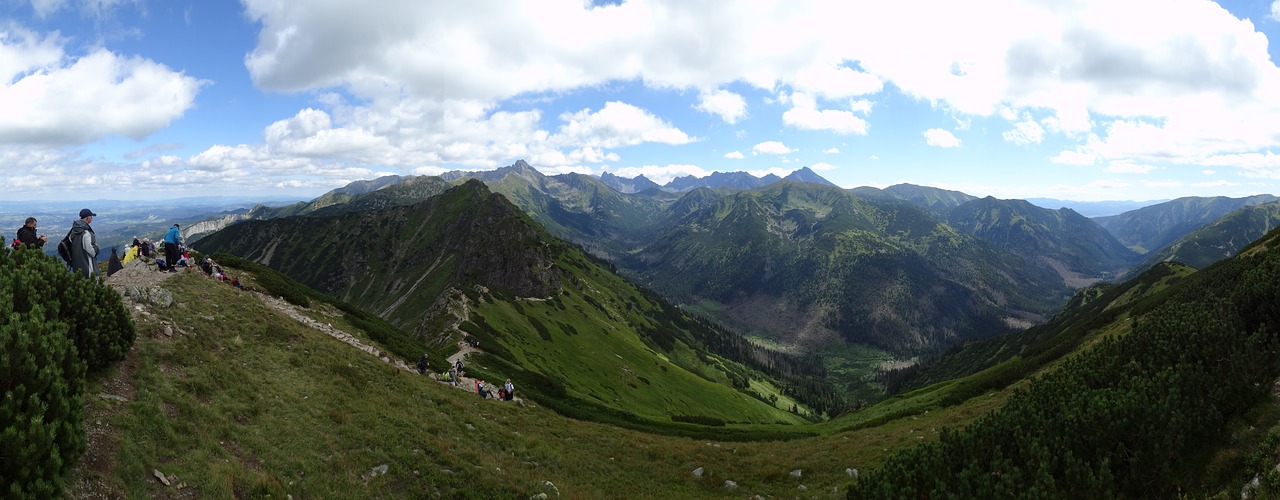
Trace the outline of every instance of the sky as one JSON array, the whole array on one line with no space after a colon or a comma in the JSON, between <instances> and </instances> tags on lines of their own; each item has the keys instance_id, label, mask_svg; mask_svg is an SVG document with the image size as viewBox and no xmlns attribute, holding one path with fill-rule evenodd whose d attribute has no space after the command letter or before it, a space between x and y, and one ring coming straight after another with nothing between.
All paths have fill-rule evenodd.
<instances>
[{"instance_id":1,"label":"sky","mask_svg":"<svg viewBox=\"0 0 1280 500\"><path fill-rule=\"evenodd\" d=\"M523 159L544 173L643 175L662 185L677 176L736 171L782 175L805 166L844 188L912 183L1001 198L1054 198L1080 201L1169 199L1184 196L1280 194L1280 67L1280 1L1134 0L982 1L880 1L555 0L466 2L434 0L0 0L0 200L151 199L214 195L309 198L356 180L389 175L433 175L452 170L491 170Z\"/></svg>"}]
</instances>

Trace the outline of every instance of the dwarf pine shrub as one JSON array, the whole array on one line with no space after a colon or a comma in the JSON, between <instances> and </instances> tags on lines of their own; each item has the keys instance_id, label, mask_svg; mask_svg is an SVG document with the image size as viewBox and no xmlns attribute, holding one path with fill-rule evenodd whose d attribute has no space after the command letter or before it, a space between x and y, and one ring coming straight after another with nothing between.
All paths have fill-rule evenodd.
<instances>
[{"instance_id":1,"label":"dwarf pine shrub","mask_svg":"<svg viewBox=\"0 0 1280 500\"><path fill-rule=\"evenodd\" d=\"M100 370L127 354L134 339L133 323L116 292L100 284L69 273L61 263L36 250L0 251L0 394L0 492L0 497L25 498L49 498L59 496L67 472L73 467L85 450L85 439L83 398L86 370Z\"/></svg>"}]
</instances>

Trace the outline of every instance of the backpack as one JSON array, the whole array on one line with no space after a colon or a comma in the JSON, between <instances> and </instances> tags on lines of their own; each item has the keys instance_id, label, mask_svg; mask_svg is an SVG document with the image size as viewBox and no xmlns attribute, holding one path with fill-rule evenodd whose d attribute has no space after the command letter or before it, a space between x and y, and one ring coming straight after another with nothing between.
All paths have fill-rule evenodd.
<instances>
[{"instance_id":1,"label":"backpack","mask_svg":"<svg viewBox=\"0 0 1280 500\"><path fill-rule=\"evenodd\" d=\"M69 231L65 237L57 244L57 253L68 265L72 265L72 251L71 253L72 244L70 238L70 233Z\"/></svg>"}]
</instances>

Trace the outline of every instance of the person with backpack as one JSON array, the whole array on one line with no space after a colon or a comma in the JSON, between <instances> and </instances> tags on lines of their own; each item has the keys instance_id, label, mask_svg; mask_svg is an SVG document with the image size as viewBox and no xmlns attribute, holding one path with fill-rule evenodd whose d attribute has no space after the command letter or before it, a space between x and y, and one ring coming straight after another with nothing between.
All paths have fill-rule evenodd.
<instances>
[{"instance_id":1,"label":"person with backpack","mask_svg":"<svg viewBox=\"0 0 1280 500\"><path fill-rule=\"evenodd\" d=\"M175 223L169 229L164 236L163 240L165 255L165 261L168 267L168 272L176 273L177 271L175 266L179 259L179 246L181 242L180 228L179 224Z\"/></svg>"},{"instance_id":2,"label":"person with backpack","mask_svg":"<svg viewBox=\"0 0 1280 500\"><path fill-rule=\"evenodd\" d=\"M514 387L510 379L508 377L501 392L501 399L509 401L513 398Z\"/></svg>"},{"instance_id":3,"label":"person with backpack","mask_svg":"<svg viewBox=\"0 0 1280 500\"><path fill-rule=\"evenodd\" d=\"M428 356L425 352L417 362L417 366L419 374L425 374L428 367Z\"/></svg>"},{"instance_id":4,"label":"person with backpack","mask_svg":"<svg viewBox=\"0 0 1280 500\"><path fill-rule=\"evenodd\" d=\"M68 263L74 271L82 274L86 277L91 278L98 273L96 262L99 250L96 240L96 236L90 225L96 214L86 207L79 212L80 219L74 221L72 227L63 241L68 244L70 252ZM65 260L68 256L63 256Z\"/></svg>"},{"instance_id":5,"label":"person with backpack","mask_svg":"<svg viewBox=\"0 0 1280 500\"><path fill-rule=\"evenodd\" d=\"M33 217L28 217L22 227L18 229L16 234L19 244L24 245L28 248L42 248L48 238L44 235L37 235L36 228L37 219Z\"/></svg>"}]
</instances>

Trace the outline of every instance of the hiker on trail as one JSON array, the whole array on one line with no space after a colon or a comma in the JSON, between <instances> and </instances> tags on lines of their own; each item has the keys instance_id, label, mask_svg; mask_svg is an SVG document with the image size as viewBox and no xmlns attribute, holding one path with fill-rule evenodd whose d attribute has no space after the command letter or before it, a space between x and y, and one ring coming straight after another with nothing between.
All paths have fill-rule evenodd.
<instances>
[{"instance_id":1,"label":"hiker on trail","mask_svg":"<svg viewBox=\"0 0 1280 500\"><path fill-rule=\"evenodd\" d=\"M509 401L513 398L514 387L510 379L507 378L502 391L501 395L501 399Z\"/></svg>"},{"instance_id":2,"label":"hiker on trail","mask_svg":"<svg viewBox=\"0 0 1280 500\"><path fill-rule=\"evenodd\" d=\"M80 218L74 222L67 236L71 244L71 266L77 272L82 274L86 277L91 277L98 273L96 260L99 250L96 240L96 236L90 225L96 214L86 207L79 212Z\"/></svg>"},{"instance_id":3,"label":"hiker on trail","mask_svg":"<svg viewBox=\"0 0 1280 500\"><path fill-rule=\"evenodd\" d=\"M455 386L459 384L458 376L458 372L454 367L450 367L446 375L446 380L453 384Z\"/></svg>"},{"instance_id":4,"label":"hiker on trail","mask_svg":"<svg viewBox=\"0 0 1280 500\"><path fill-rule=\"evenodd\" d=\"M179 224L175 223L169 229L166 233L163 238L165 254L165 261L168 265L168 271L176 273L177 271L175 267L180 257L179 248L181 241L180 228Z\"/></svg>"},{"instance_id":5,"label":"hiker on trail","mask_svg":"<svg viewBox=\"0 0 1280 500\"><path fill-rule=\"evenodd\" d=\"M417 362L417 366L419 374L425 374L428 367L428 354L424 353L421 358Z\"/></svg>"},{"instance_id":6,"label":"hiker on trail","mask_svg":"<svg viewBox=\"0 0 1280 500\"><path fill-rule=\"evenodd\" d=\"M29 248L42 248L48 238L42 234L37 236L36 228L37 220L33 217L28 217L22 227L17 230L17 240L22 244Z\"/></svg>"},{"instance_id":7,"label":"hiker on trail","mask_svg":"<svg viewBox=\"0 0 1280 500\"><path fill-rule=\"evenodd\" d=\"M489 399L490 393L486 386L485 382L482 380L476 380L476 390L478 395L485 399Z\"/></svg>"},{"instance_id":8,"label":"hiker on trail","mask_svg":"<svg viewBox=\"0 0 1280 500\"><path fill-rule=\"evenodd\" d=\"M462 359L458 359L455 364L455 368L457 373L457 376L460 377L464 376L463 364L461 360Z\"/></svg>"}]
</instances>

